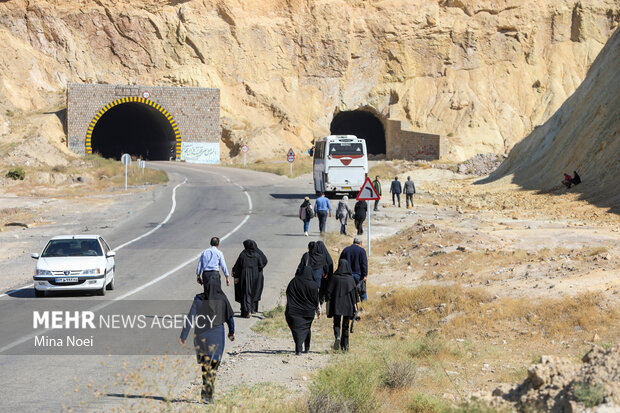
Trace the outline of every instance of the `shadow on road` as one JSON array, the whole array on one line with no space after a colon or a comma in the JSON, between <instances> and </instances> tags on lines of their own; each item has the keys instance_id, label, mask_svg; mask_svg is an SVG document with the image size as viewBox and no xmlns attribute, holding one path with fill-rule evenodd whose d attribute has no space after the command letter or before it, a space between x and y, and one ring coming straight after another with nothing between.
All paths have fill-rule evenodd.
<instances>
[{"instance_id":1,"label":"shadow on road","mask_svg":"<svg viewBox=\"0 0 620 413\"><path fill-rule=\"evenodd\" d=\"M163 402L168 403L191 403L200 404L199 400L178 399L174 398L168 398L163 396L147 395L130 394L112 393L103 394L108 397L112 397L128 399L143 399L154 400Z\"/></svg>"},{"instance_id":2,"label":"shadow on road","mask_svg":"<svg viewBox=\"0 0 620 413\"><path fill-rule=\"evenodd\" d=\"M272 196L270 197L277 199L297 199L301 201L303 201L303 200L305 196L309 196L311 199L315 199L317 197L313 194L307 193L296 194L278 193L273 193L269 195Z\"/></svg>"}]
</instances>

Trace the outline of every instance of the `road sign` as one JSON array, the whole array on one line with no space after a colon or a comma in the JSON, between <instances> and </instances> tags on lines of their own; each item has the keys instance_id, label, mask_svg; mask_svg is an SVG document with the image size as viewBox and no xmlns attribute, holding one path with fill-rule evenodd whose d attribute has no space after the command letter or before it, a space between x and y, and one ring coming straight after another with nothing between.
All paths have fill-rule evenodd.
<instances>
[{"instance_id":1,"label":"road sign","mask_svg":"<svg viewBox=\"0 0 620 413\"><path fill-rule=\"evenodd\" d=\"M247 145L243 145L241 148L241 151L245 153L247 153L249 151L249 147Z\"/></svg>"},{"instance_id":2,"label":"road sign","mask_svg":"<svg viewBox=\"0 0 620 413\"><path fill-rule=\"evenodd\" d=\"M364 184L361 189L356 198L356 200L361 201L379 200L380 198L369 177L366 177Z\"/></svg>"},{"instance_id":3,"label":"road sign","mask_svg":"<svg viewBox=\"0 0 620 413\"><path fill-rule=\"evenodd\" d=\"M145 90L142 94L142 96L145 100L146 99L150 98L151 94L150 96L150 92L146 91Z\"/></svg>"},{"instance_id":4,"label":"road sign","mask_svg":"<svg viewBox=\"0 0 620 413\"><path fill-rule=\"evenodd\" d=\"M290 148L287 155L287 160L289 163L293 163L295 159L295 154L292 148Z\"/></svg>"}]
</instances>

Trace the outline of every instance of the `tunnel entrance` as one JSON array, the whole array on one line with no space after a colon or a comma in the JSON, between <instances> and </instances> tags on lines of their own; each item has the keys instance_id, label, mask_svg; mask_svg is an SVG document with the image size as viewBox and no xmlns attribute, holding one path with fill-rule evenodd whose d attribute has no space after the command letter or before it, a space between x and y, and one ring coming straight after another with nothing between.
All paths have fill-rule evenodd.
<instances>
[{"instance_id":1,"label":"tunnel entrance","mask_svg":"<svg viewBox=\"0 0 620 413\"><path fill-rule=\"evenodd\" d=\"M168 160L176 156L177 131L172 127L174 122L169 115L165 115L159 105L136 102L127 102L115 105L103 113L94 126L91 139L92 152L99 153L102 157L119 159L124 152L147 160Z\"/></svg>"},{"instance_id":2,"label":"tunnel entrance","mask_svg":"<svg viewBox=\"0 0 620 413\"><path fill-rule=\"evenodd\" d=\"M332 135L342 135L347 134L354 135L365 140L368 153L376 155L386 153L386 148L385 131L383 125L379 119L370 112L361 110L356 111L346 111L338 113L331 122L330 129Z\"/></svg>"}]
</instances>

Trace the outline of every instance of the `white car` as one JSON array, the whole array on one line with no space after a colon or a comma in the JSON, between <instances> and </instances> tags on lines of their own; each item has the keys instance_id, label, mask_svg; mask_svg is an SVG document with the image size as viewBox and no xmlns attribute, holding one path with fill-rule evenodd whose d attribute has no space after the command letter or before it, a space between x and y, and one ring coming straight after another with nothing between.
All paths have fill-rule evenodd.
<instances>
[{"instance_id":1,"label":"white car","mask_svg":"<svg viewBox=\"0 0 620 413\"><path fill-rule=\"evenodd\" d=\"M106 289L113 290L115 278L115 253L100 235L67 235L51 238L40 255L35 253L31 254L32 258L37 260L34 278L34 292L37 297L43 297L46 291L77 290L96 290L98 295L105 295Z\"/></svg>"}]
</instances>

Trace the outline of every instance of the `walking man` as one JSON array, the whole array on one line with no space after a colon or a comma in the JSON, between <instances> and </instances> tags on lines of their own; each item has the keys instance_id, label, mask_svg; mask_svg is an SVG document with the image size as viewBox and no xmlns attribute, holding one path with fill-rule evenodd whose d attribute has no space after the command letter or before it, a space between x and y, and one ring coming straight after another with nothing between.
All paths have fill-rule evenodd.
<instances>
[{"instance_id":1,"label":"walking man","mask_svg":"<svg viewBox=\"0 0 620 413\"><path fill-rule=\"evenodd\" d=\"M392 195L393 206L396 206L395 199L396 197L398 201L398 206L400 209L400 202L401 204L400 197L401 192L402 194L402 189L401 184L398 180L398 179L397 175L391 183L390 192Z\"/></svg>"},{"instance_id":2,"label":"walking man","mask_svg":"<svg viewBox=\"0 0 620 413\"><path fill-rule=\"evenodd\" d=\"M339 259L345 259L349 263L349 267L358 288L362 292L359 294L362 301L365 301L367 297L365 285L367 278L368 263L366 251L362 247L362 242L359 237L355 237L352 245L345 248L342 252ZM362 285L358 284L362 283Z\"/></svg>"},{"instance_id":3,"label":"walking man","mask_svg":"<svg viewBox=\"0 0 620 413\"><path fill-rule=\"evenodd\" d=\"M326 221L329 214L330 218L332 215L332 211L330 203L328 199L323 192L320 197L316 198L315 207L314 209L319 221L319 229L321 234L325 232Z\"/></svg>"},{"instance_id":4,"label":"walking man","mask_svg":"<svg viewBox=\"0 0 620 413\"><path fill-rule=\"evenodd\" d=\"M378 195L380 196L382 195L381 184L379 180L380 176L376 176L374 181L372 183ZM379 200L378 199L374 201L374 211L378 211Z\"/></svg>"},{"instance_id":5,"label":"walking man","mask_svg":"<svg viewBox=\"0 0 620 413\"><path fill-rule=\"evenodd\" d=\"M213 237L210 242L211 247L203 251L199 259L199 262L196 270L197 282L205 287L205 295L207 292L206 290L209 278L213 277L217 277L218 282L221 283L221 278L219 270L221 268L226 278L226 285L230 287L230 278L223 254L218 248L220 241L218 237Z\"/></svg>"},{"instance_id":6,"label":"walking man","mask_svg":"<svg viewBox=\"0 0 620 413\"><path fill-rule=\"evenodd\" d=\"M407 209L413 208L413 196L416 192L415 186L413 181L411 181L411 177L409 176L408 175L407 180L404 184L404 190L406 197L406 201ZM410 201L411 203L411 208L409 205Z\"/></svg>"}]
</instances>

